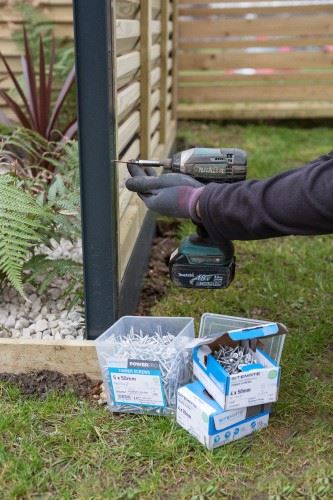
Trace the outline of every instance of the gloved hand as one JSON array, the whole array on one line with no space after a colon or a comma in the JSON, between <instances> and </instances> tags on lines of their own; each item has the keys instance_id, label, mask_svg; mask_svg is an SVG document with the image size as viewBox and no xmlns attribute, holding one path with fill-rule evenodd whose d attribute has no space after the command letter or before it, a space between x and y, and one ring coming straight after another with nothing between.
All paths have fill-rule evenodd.
<instances>
[{"instance_id":1,"label":"gloved hand","mask_svg":"<svg viewBox=\"0 0 333 500\"><path fill-rule=\"evenodd\" d=\"M196 211L196 206L204 186L202 183L184 174L173 173L163 174L157 177L154 169L148 166L144 169L137 165L133 164L129 164L128 169L132 177L126 181L126 187L131 191L137 192L148 208L163 215L181 218L190 218L195 222L201 222Z\"/></svg>"}]
</instances>

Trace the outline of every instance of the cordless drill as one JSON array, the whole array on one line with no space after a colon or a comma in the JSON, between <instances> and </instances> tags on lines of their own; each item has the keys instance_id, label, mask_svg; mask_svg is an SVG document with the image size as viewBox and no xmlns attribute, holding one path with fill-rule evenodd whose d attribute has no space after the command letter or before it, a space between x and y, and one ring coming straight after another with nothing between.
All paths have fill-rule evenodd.
<instances>
[{"instance_id":1,"label":"cordless drill","mask_svg":"<svg viewBox=\"0 0 333 500\"><path fill-rule=\"evenodd\" d=\"M220 241L218 245L212 242L202 226L197 226L197 232L182 240L179 247L171 255L169 262L169 268L171 280L181 287L206 289L211 288L227 288L233 280L235 273L235 260L233 243L228 240ZM152 166L160 166L173 172L188 175L205 184L210 182L227 183L240 181L246 179L247 167L247 159L246 152L240 149L232 148L193 148L174 154L170 159L162 160L132 160L126 163L136 164L143 167Z\"/></svg>"}]
</instances>

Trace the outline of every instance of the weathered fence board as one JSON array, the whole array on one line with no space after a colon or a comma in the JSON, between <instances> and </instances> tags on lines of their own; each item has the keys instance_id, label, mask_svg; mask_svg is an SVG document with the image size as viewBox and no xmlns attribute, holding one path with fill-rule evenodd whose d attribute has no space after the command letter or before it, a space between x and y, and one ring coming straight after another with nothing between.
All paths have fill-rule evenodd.
<instances>
[{"instance_id":1,"label":"weathered fence board","mask_svg":"<svg viewBox=\"0 0 333 500\"><path fill-rule=\"evenodd\" d=\"M243 102L274 101L278 102L283 101L297 101L301 102L305 100L326 101L333 100L333 87L331 81L328 85L315 84L305 85L300 82L296 82L293 86L288 83L260 85L252 86L253 85L224 86L218 87L214 86L192 87L181 88L179 94L180 99L190 100L194 102L210 101L235 102L239 101Z\"/></svg>"},{"instance_id":2,"label":"weathered fence board","mask_svg":"<svg viewBox=\"0 0 333 500\"><path fill-rule=\"evenodd\" d=\"M192 20L180 24L180 36L185 38L194 34L200 34L200 36L208 36L212 37L217 36L242 36L246 35L265 36L302 36L305 32L309 35L315 35L319 33L331 33L333 26L333 17L326 15L316 14L311 16L311 23L308 16L303 15L297 16L291 16L280 19L276 19L272 16L247 18L246 17L237 19L231 18L223 18L217 19L213 18Z\"/></svg>"},{"instance_id":3,"label":"weathered fence board","mask_svg":"<svg viewBox=\"0 0 333 500\"><path fill-rule=\"evenodd\" d=\"M222 53L217 52L212 53L186 54L182 53L179 57L179 64L183 70L195 70L199 69L204 70L216 70L216 68L230 69L231 68L244 68L249 67L258 69L263 68L270 68L286 70L291 70L307 68L330 68L333 64L333 52L327 52L311 51L303 52L299 51L289 52L253 53L246 51L234 50L232 51L225 51Z\"/></svg>"},{"instance_id":4,"label":"weathered fence board","mask_svg":"<svg viewBox=\"0 0 333 500\"><path fill-rule=\"evenodd\" d=\"M254 14L270 14L272 11L272 5L274 4L275 12L280 14L284 13L289 14L290 12L300 14L308 14L317 13L319 8L324 6L325 11L332 11L333 7L325 1L306 0L292 1L252 1L228 1L212 2L209 0L197 2L193 0L182 0L179 15L205 16L218 15L235 15L239 14L240 10L248 9L249 13Z\"/></svg>"},{"instance_id":5,"label":"weathered fence board","mask_svg":"<svg viewBox=\"0 0 333 500\"><path fill-rule=\"evenodd\" d=\"M297 117L332 117L332 108L326 104L333 101L332 85L333 77L333 1L315 0L280 0L226 1L212 2L205 0L179 0L179 70L178 74L179 116L189 118L263 118L262 114L255 115L260 110L266 118ZM267 105L258 109L259 103Z\"/></svg>"}]
</instances>

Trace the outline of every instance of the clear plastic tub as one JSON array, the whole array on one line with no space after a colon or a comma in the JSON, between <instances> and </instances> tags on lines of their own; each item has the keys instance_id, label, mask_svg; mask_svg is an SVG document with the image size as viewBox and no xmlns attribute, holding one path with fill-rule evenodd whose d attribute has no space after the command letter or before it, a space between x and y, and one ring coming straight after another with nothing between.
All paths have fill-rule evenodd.
<instances>
[{"instance_id":1,"label":"clear plastic tub","mask_svg":"<svg viewBox=\"0 0 333 500\"><path fill-rule=\"evenodd\" d=\"M109 409L114 412L137 413L160 415L168 415L174 413L176 406L176 397L178 388L190 382L192 375L192 351L185 346L195 337L193 317L153 317L125 316L120 319L96 340L96 348L103 379L106 389Z\"/></svg>"},{"instance_id":2,"label":"clear plastic tub","mask_svg":"<svg viewBox=\"0 0 333 500\"><path fill-rule=\"evenodd\" d=\"M202 315L200 324L199 337L212 336L218 336L231 330L246 328L253 326L257 326L270 323L272 322L260 320L214 314L206 313ZM284 328L283 334L277 334L271 337L265 338L261 338L260 342L264 345L264 349L267 354L279 364L282 354L285 337L287 330L283 325L280 326Z\"/></svg>"}]
</instances>

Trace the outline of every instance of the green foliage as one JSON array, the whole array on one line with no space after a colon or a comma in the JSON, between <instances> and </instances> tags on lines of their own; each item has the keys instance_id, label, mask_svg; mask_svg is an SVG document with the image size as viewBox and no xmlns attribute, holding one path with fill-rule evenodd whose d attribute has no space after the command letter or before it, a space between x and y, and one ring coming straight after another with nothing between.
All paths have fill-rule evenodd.
<instances>
[{"instance_id":1,"label":"green foliage","mask_svg":"<svg viewBox=\"0 0 333 500\"><path fill-rule=\"evenodd\" d=\"M19 276L24 263L24 271L23 278L35 284L40 295L52 281L48 277L61 276L66 277L69 284L64 296L68 301L70 307L78 302L82 302L83 291L82 264L74 262L69 259L51 260L44 256L34 256L34 252L41 242L51 248L50 240L54 239L58 241L62 238L74 241L81 237L78 151L78 145L76 141L70 141L66 143L53 143L48 141L35 132L22 128L17 128L8 136L3 136L0 145L0 168L12 173L11 179L15 180L18 198L26 193L40 212L48 214L47 224L35 229L39 237L32 233L33 240L28 252L21 255ZM22 294L22 282L18 287L16 282L10 280L11 284Z\"/></svg>"},{"instance_id":2,"label":"green foliage","mask_svg":"<svg viewBox=\"0 0 333 500\"><path fill-rule=\"evenodd\" d=\"M44 189L45 183L51 181L52 173L47 160L57 154L56 150L57 144L46 140L36 132L22 127L16 127L10 131L7 135L0 136L0 165L4 168L28 180L34 191L37 189Z\"/></svg>"},{"instance_id":3,"label":"green foliage","mask_svg":"<svg viewBox=\"0 0 333 500\"><path fill-rule=\"evenodd\" d=\"M0 175L0 269L11 284L20 294L24 296L22 281L22 268L31 253L32 248L42 242L45 236L45 226L51 222L50 213L48 209L40 207L32 196L24 192L14 177L8 174L6 175Z\"/></svg>"}]
</instances>

